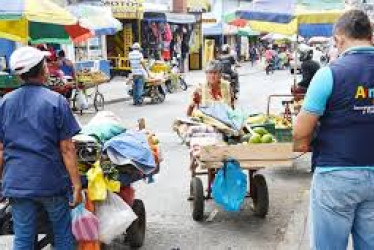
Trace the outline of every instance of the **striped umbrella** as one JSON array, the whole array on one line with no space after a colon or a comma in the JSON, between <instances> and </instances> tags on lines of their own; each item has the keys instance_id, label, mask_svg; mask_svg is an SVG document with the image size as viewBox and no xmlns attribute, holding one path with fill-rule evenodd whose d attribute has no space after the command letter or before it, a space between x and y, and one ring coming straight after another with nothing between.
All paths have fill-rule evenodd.
<instances>
[{"instance_id":1,"label":"striped umbrella","mask_svg":"<svg viewBox=\"0 0 374 250\"><path fill-rule=\"evenodd\" d=\"M28 42L36 44L41 43L60 43L81 42L93 36L93 34L90 30L79 25L77 18L73 16L70 12L54 3L49 0L0 0L0 38L3 38L20 42L26 43Z\"/></svg>"},{"instance_id":2,"label":"striped umbrella","mask_svg":"<svg viewBox=\"0 0 374 250\"><path fill-rule=\"evenodd\" d=\"M111 9L103 6L95 6L84 4L74 5L66 7L78 20L81 26L90 30L97 36L104 35L113 35L119 31L123 29L122 23L113 17L112 14Z\"/></svg>"},{"instance_id":3,"label":"striped umbrella","mask_svg":"<svg viewBox=\"0 0 374 250\"><path fill-rule=\"evenodd\" d=\"M275 1L269 0L255 0L249 9L245 10L240 10L236 12L237 18L243 19L249 21L249 25L254 29L259 31L283 34L288 35L298 34L305 37L320 36L331 36L333 25L344 12L345 5L343 0L279 0Z\"/></svg>"}]
</instances>

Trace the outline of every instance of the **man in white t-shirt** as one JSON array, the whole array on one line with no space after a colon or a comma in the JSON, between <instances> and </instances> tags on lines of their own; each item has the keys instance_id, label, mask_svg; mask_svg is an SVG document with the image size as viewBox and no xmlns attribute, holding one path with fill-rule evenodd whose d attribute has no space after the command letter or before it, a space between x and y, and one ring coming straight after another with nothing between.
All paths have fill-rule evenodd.
<instances>
[{"instance_id":1,"label":"man in white t-shirt","mask_svg":"<svg viewBox=\"0 0 374 250\"><path fill-rule=\"evenodd\" d=\"M139 43L134 43L132 47L132 51L129 54L129 58L134 84L133 89L133 93L134 105L141 105L142 103L143 98L142 98L144 87L146 72L143 60L144 60L143 54L140 51L141 48Z\"/></svg>"}]
</instances>

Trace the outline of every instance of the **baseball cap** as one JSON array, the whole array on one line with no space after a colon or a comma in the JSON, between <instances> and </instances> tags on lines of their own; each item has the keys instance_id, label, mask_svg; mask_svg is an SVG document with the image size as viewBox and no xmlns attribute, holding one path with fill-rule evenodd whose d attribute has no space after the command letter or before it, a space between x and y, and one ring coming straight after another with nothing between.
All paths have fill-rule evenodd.
<instances>
[{"instance_id":1,"label":"baseball cap","mask_svg":"<svg viewBox=\"0 0 374 250\"><path fill-rule=\"evenodd\" d=\"M141 47L139 43L134 43L132 47L132 49L136 49L140 50Z\"/></svg>"},{"instance_id":2,"label":"baseball cap","mask_svg":"<svg viewBox=\"0 0 374 250\"><path fill-rule=\"evenodd\" d=\"M14 51L10 58L10 67L13 72L18 75L20 75L28 72L34 67L42 61L46 56L50 56L50 52L45 51L41 51L33 47L22 47Z\"/></svg>"}]
</instances>

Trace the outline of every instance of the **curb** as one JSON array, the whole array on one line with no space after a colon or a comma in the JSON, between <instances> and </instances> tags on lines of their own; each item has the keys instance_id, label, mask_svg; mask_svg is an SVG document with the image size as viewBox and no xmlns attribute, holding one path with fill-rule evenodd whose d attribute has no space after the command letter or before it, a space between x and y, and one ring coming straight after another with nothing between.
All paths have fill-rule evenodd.
<instances>
[{"instance_id":1,"label":"curb","mask_svg":"<svg viewBox=\"0 0 374 250\"><path fill-rule=\"evenodd\" d=\"M309 249L309 241L308 224L309 198L310 190L305 191L301 198L301 203L297 205L289 222L282 242L280 242L276 248L278 250L296 250Z\"/></svg>"}]
</instances>

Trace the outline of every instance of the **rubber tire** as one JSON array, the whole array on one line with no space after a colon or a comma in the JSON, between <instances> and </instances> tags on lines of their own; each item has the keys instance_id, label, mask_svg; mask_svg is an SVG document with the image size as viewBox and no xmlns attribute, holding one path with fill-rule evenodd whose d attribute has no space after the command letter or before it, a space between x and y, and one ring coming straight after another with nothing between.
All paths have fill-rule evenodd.
<instances>
[{"instance_id":1,"label":"rubber tire","mask_svg":"<svg viewBox=\"0 0 374 250\"><path fill-rule=\"evenodd\" d=\"M146 224L146 213L144 203L141 201L143 200L135 199L132 208L134 212L138 217L131 225L127 230L126 236L126 240L132 248L139 248L143 246L145 238Z\"/></svg>"},{"instance_id":2,"label":"rubber tire","mask_svg":"<svg viewBox=\"0 0 374 250\"><path fill-rule=\"evenodd\" d=\"M186 82L183 77L180 77L179 80L179 85L182 90L185 91L188 89L188 86Z\"/></svg>"},{"instance_id":3,"label":"rubber tire","mask_svg":"<svg viewBox=\"0 0 374 250\"><path fill-rule=\"evenodd\" d=\"M197 177L193 177L190 183L190 191L192 198L193 196L192 205L192 216L193 220L198 221L202 221L204 217L204 208L205 204L204 193L203 185L201 179Z\"/></svg>"},{"instance_id":4,"label":"rubber tire","mask_svg":"<svg viewBox=\"0 0 374 250\"><path fill-rule=\"evenodd\" d=\"M171 80L167 80L165 83L166 88L169 93L173 93L175 92L175 88L174 88Z\"/></svg>"},{"instance_id":5,"label":"rubber tire","mask_svg":"<svg viewBox=\"0 0 374 250\"><path fill-rule=\"evenodd\" d=\"M94 107L96 112L99 111L105 110L104 109L105 104L104 95L102 93L98 92L99 93L95 93L94 100Z\"/></svg>"},{"instance_id":6,"label":"rubber tire","mask_svg":"<svg viewBox=\"0 0 374 250\"><path fill-rule=\"evenodd\" d=\"M269 197L268 190L265 178L263 175L259 174L254 176L253 181L253 188L254 186L253 194L252 198L254 206L254 212L255 216L262 218L265 218L268 213L269 207Z\"/></svg>"}]
</instances>

